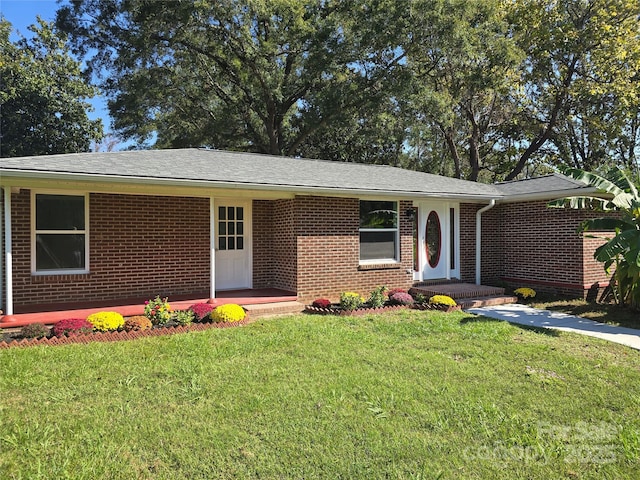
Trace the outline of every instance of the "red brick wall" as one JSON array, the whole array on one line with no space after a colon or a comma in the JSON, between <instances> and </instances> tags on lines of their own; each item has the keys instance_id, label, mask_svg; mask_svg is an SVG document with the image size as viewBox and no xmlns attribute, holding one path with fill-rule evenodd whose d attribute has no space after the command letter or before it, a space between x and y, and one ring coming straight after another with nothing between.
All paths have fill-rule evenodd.
<instances>
[{"instance_id":1,"label":"red brick wall","mask_svg":"<svg viewBox=\"0 0 640 480\"><path fill-rule=\"evenodd\" d=\"M327 297L333 300L337 300L342 291L355 291L367 296L376 286L409 288L412 283L412 222L403 214L411 206L411 202L399 202L400 222L400 264L371 266L363 267L359 266L359 199L352 198L301 197L295 199L297 249L298 253L298 283L297 287L298 297L304 301L310 301L318 297Z\"/></svg>"},{"instance_id":2,"label":"red brick wall","mask_svg":"<svg viewBox=\"0 0 640 480\"><path fill-rule=\"evenodd\" d=\"M354 198L339 198L300 196L292 200L253 201L254 241L253 279L255 288L273 287L296 291L300 300L309 301L319 297L338 298L342 291L357 291L367 295L374 288L380 285L409 288L412 282L412 274L405 271L412 268L412 223L401 213L411 206L410 202L400 202L401 264L391 266L381 265L364 268L359 266L359 200Z\"/></svg>"},{"instance_id":3,"label":"red brick wall","mask_svg":"<svg viewBox=\"0 0 640 480\"><path fill-rule=\"evenodd\" d=\"M273 287L273 259L272 255L273 243L273 231L272 224L273 202L264 200L253 200L252 207L253 216L252 220L253 244L253 284L254 288L264 288Z\"/></svg>"},{"instance_id":4,"label":"red brick wall","mask_svg":"<svg viewBox=\"0 0 640 480\"><path fill-rule=\"evenodd\" d=\"M297 213L295 210L295 200L275 200L273 207L273 218L272 227L273 243L271 251L273 266L272 270L273 282L274 287L292 291L297 291L297 267L298 263L296 246L295 231L295 221Z\"/></svg>"},{"instance_id":5,"label":"red brick wall","mask_svg":"<svg viewBox=\"0 0 640 480\"><path fill-rule=\"evenodd\" d=\"M208 292L209 280L209 200L198 198L97 194L91 194L89 201L90 274L32 276L30 264L30 191L24 190L12 196L14 260L14 303L18 310L20 306L66 302L81 302L163 295L167 296Z\"/></svg>"},{"instance_id":6,"label":"red brick wall","mask_svg":"<svg viewBox=\"0 0 640 480\"><path fill-rule=\"evenodd\" d=\"M505 283L515 287L530 286L537 290L583 297L594 283L608 281L601 264L593 260L593 251L603 242L582 237L576 230L583 220L600 216L599 213L580 210L547 208L545 201L502 204L482 214L482 282L495 285ZM466 281L475 281L475 212L484 205L462 204L461 209L461 234L462 278Z\"/></svg>"},{"instance_id":7,"label":"red brick wall","mask_svg":"<svg viewBox=\"0 0 640 480\"><path fill-rule=\"evenodd\" d=\"M609 274L604 272L604 264L595 260L594 255L595 250L606 241L602 238L590 238L583 235L582 241L583 245L583 270L584 278L583 280L585 288L595 287L596 289L608 286L608 284L615 267L612 267ZM601 233L592 233L598 237L611 238L616 234L603 232Z\"/></svg>"},{"instance_id":8,"label":"red brick wall","mask_svg":"<svg viewBox=\"0 0 640 480\"><path fill-rule=\"evenodd\" d=\"M460 204L460 279L465 282L475 283L475 255L476 237L475 233L476 211L483 205L469 204Z\"/></svg>"},{"instance_id":9,"label":"red brick wall","mask_svg":"<svg viewBox=\"0 0 640 480\"><path fill-rule=\"evenodd\" d=\"M293 210L294 206L294 200L276 200L272 201L260 200L253 200L253 288L279 288L295 292L297 283L296 274L296 246L294 228L295 215Z\"/></svg>"}]
</instances>

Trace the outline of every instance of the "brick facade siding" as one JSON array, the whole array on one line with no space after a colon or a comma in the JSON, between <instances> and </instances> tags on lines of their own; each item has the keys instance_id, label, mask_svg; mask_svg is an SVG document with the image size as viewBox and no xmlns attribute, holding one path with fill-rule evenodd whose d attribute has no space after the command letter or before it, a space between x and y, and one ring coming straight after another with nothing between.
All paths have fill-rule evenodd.
<instances>
[{"instance_id":1,"label":"brick facade siding","mask_svg":"<svg viewBox=\"0 0 640 480\"><path fill-rule=\"evenodd\" d=\"M90 274L66 275L31 275L30 208L30 191L23 190L18 194L12 194L12 206L14 303L15 307L34 305L99 301L137 297L165 296L200 293L208 297L209 279L209 199L195 198L99 194L89 194L89 252Z\"/></svg>"},{"instance_id":2,"label":"brick facade siding","mask_svg":"<svg viewBox=\"0 0 640 480\"><path fill-rule=\"evenodd\" d=\"M209 243L209 198L202 198L99 194L89 195L89 228L90 274L31 276L30 191L24 189L12 195L14 304L16 308L47 304L102 301L139 297L189 295L208 296L210 274ZM412 220L403 213L413 205L410 201L399 201L400 237L400 264L359 265L359 200L354 198L299 196L292 199L253 201L253 288L274 287L296 292L301 301L308 302L320 296L336 300L343 291L356 291L365 295L378 286L409 288L412 284L413 258ZM575 231L582 220L599 215L591 212L562 209L548 209L545 201L499 205L483 214L482 282L493 285L506 283L583 297L594 284L606 285L608 280L600 264L593 259L593 252L602 241L579 236ZM475 219L477 210L484 205L460 204L460 272L462 281L475 282Z\"/></svg>"},{"instance_id":3,"label":"brick facade siding","mask_svg":"<svg viewBox=\"0 0 640 480\"><path fill-rule=\"evenodd\" d=\"M400 234L400 263L391 265L374 265L363 267L359 265L359 200L355 198L340 198L299 196L292 200L254 201L254 288L273 287L296 291L300 300L307 302L319 297L327 297L336 300L342 291L355 291L366 294L379 285L408 288L412 285L412 222L402 213L411 206L411 202L399 202ZM266 218L272 218L270 225Z\"/></svg>"},{"instance_id":4,"label":"brick facade siding","mask_svg":"<svg viewBox=\"0 0 640 480\"><path fill-rule=\"evenodd\" d=\"M593 252L603 241L587 238L576 231L583 220L600 216L600 213L581 210L547 208L545 201L501 204L482 214L482 283L493 285L507 284L514 287L529 286L537 290L579 297L585 297L595 284L608 285L608 276L604 273L602 265L593 258ZM463 204L461 210L461 244L463 259L461 276L464 281L475 281L475 213L482 205Z\"/></svg>"}]
</instances>

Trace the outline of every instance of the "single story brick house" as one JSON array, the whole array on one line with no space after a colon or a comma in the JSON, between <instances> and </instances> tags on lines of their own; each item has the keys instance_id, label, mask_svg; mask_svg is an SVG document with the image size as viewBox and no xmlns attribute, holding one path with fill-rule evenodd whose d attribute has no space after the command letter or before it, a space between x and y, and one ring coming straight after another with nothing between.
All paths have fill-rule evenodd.
<instances>
[{"instance_id":1,"label":"single story brick house","mask_svg":"<svg viewBox=\"0 0 640 480\"><path fill-rule=\"evenodd\" d=\"M487 185L392 167L291 158L200 149L181 149L70 154L0 159L0 185L2 189L2 260L0 306L5 315L59 305L89 304L135 297L202 295L210 299L223 290L273 288L293 292L302 303L321 297L336 299L343 290L367 292L379 285L408 288L417 282L457 279L467 282L529 286L579 296L608 281L600 265L591 258L598 242L578 235L577 226L593 212L546 208L550 199L592 192L583 184L557 174L516 182Z\"/></svg>"}]
</instances>

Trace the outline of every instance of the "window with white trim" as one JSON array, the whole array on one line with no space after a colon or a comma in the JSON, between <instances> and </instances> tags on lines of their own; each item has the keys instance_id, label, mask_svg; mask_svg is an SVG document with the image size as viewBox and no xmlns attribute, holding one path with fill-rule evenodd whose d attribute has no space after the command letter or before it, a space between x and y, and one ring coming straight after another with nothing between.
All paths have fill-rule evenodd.
<instances>
[{"instance_id":1,"label":"window with white trim","mask_svg":"<svg viewBox=\"0 0 640 480\"><path fill-rule=\"evenodd\" d=\"M360 200L360 263L366 263L399 262L399 253L398 202L390 201L370 201Z\"/></svg>"},{"instance_id":2,"label":"window with white trim","mask_svg":"<svg viewBox=\"0 0 640 480\"><path fill-rule=\"evenodd\" d=\"M37 273L84 273L88 271L88 195L34 193L32 197L32 272Z\"/></svg>"}]
</instances>

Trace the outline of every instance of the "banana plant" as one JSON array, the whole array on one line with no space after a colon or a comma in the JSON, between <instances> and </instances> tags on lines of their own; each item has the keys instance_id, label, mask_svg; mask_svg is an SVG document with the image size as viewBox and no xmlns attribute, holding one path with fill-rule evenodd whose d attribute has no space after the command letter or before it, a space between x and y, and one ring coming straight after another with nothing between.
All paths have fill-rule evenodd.
<instances>
[{"instance_id":1,"label":"banana plant","mask_svg":"<svg viewBox=\"0 0 640 480\"><path fill-rule=\"evenodd\" d=\"M578 169L567 169L562 173L595 188L594 195L577 196L559 199L549 203L549 207L588 208L603 211L614 211L619 214L615 217L604 217L587 220L581 224L581 231L600 231L615 232L614 238L607 238L607 242L595 250L594 258L604 264L605 271L609 273L612 266L615 266L613 291L619 304L627 304L636 309L640 309L640 202L639 187L625 172L618 168L613 168L602 175Z\"/></svg>"}]
</instances>

